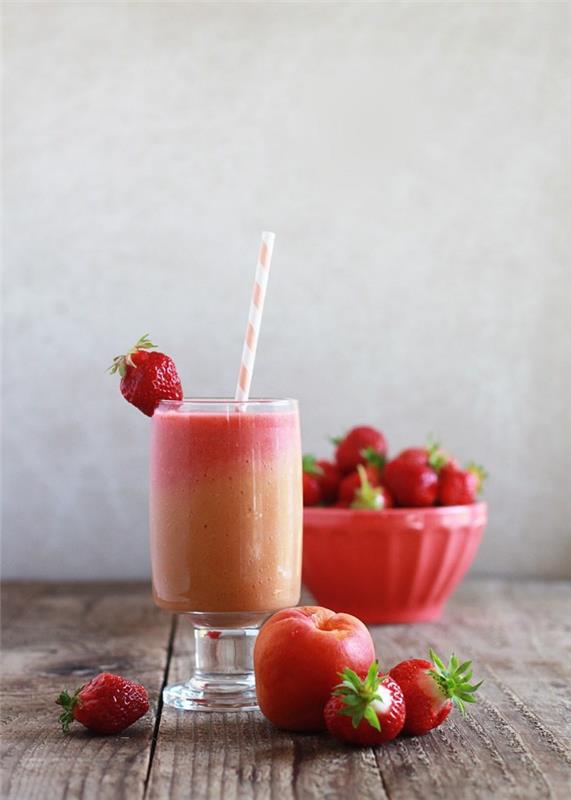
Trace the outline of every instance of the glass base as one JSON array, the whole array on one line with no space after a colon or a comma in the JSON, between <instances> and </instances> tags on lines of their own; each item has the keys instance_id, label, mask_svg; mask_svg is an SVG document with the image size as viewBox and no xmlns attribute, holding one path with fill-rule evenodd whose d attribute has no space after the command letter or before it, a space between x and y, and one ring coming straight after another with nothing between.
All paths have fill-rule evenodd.
<instances>
[{"instance_id":1,"label":"glass base","mask_svg":"<svg viewBox=\"0 0 571 800\"><path fill-rule=\"evenodd\" d=\"M169 685L163 691L163 703L177 709L213 712L224 712L253 711L258 709L254 682L247 681L225 685L219 682L211 682L193 677L189 682Z\"/></svg>"},{"instance_id":2,"label":"glass base","mask_svg":"<svg viewBox=\"0 0 571 800\"><path fill-rule=\"evenodd\" d=\"M251 627L228 628L205 626L201 614L192 614L183 615L193 623L195 644L195 668L190 679L184 682L168 685L164 688L162 696L164 704L178 709L213 712L232 712L257 710L253 661L253 649L260 625L265 615L250 621ZM220 616L220 621L227 623L228 615ZM210 624L216 620L209 619Z\"/></svg>"}]
</instances>

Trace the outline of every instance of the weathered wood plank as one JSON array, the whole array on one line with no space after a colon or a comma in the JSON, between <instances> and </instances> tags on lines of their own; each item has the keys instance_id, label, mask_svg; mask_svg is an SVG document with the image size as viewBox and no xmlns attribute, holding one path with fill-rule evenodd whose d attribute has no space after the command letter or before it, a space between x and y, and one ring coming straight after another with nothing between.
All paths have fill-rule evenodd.
<instances>
[{"instance_id":1,"label":"weathered wood plank","mask_svg":"<svg viewBox=\"0 0 571 800\"><path fill-rule=\"evenodd\" d=\"M147 586L108 584L60 585L7 587L9 613L6 617L3 640L2 753L2 797L11 800L58 800L62 798L132 798L143 797L154 727L157 702L166 664L171 618L153 606ZM118 738L94 736L78 725L72 735L64 737L58 729L58 708L53 701L62 688L74 689L102 670L120 673L141 681L149 690L153 711Z\"/></svg>"},{"instance_id":2,"label":"weathered wood plank","mask_svg":"<svg viewBox=\"0 0 571 800\"><path fill-rule=\"evenodd\" d=\"M388 667L405 657L425 653L430 645L445 654L455 648L460 656L474 659L475 672L486 680L481 699L465 723L457 716L427 737L398 740L380 749L350 749L323 736L294 736L275 730L259 714L211 715L164 710L147 789L148 798L236 799L391 798L406 800L438 794L440 798L568 798L571 781L569 746L571 712L567 696L571 675L571 586L565 583L467 581L456 595L441 623L412 626L385 626L372 629L383 667ZM166 664L171 617L153 608L146 585L8 585L2 608L4 626L3 797L20 800L82 798L87 800L142 797L152 748L153 716L141 721L121 737L95 737L80 729L69 738L59 735L53 698L62 687L72 688L104 668L140 679L150 690L155 710ZM188 624L181 620L175 642L169 680L183 680L191 667L193 640Z\"/></svg>"},{"instance_id":3,"label":"weathered wood plank","mask_svg":"<svg viewBox=\"0 0 571 800\"><path fill-rule=\"evenodd\" d=\"M570 585L562 583L507 583L499 581L466 582L452 601L444 619L436 624L375 627L373 634L383 666L388 668L403 658L427 654L429 645L446 654L455 649L464 658L473 658L476 673L485 679L481 700L464 723L456 713L445 726L422 738L400 739L381 748L360 750L345 747L324 736L293 736L270 727L258 714L231 716L184 713L164 708L149 788L150 800L191 797L200 800L263 798L310 800L317 798L391 798L405 800L434 796L470 800L494 798L566 798L570 795L571 773L568 748L569 714L565 693L570 681ZM184 680L191 666L193 642L188 625L181 624L175 641L170 680Z\"/></svg>"},{"instance_id":4,"label":"weathered wood plank","mask_svg":"<svg viewBox=\"0 0 571 800\"><path fill-rule=\"evenodd\" d=\"M20 614L26 611L30 603L32 603L35 597L42 593L45 589L47 584L38 582L19 582L12 581L2 583L0 590L0 615L2 632L7 628L5 627Z\"/></svg>"},{"instance_id":5,"label":"weathered wood plank","mask_svg":"<svg viewBox=\"0 0 571 800\"><path fill-rule=\"evenodd\" d=\"M362 800L384 800L386 796L373 751L350 749L323 736L292 735L274 728L258 712L233 715L180 712L164 706L148 792L149 800L201 800L232 799L287 800L295 798L358 798ZM190 675L194 642L190 625L182 619L178 627L168 681L181 681Z\"/></svg>"},{"instance_id":6,"label":"weathered wood plank","mask_svg":"<svg viewBox=\"0 0 571 800\"><path fill-rule=\"evenodd\" d=\"M462 798L568 798L571 784L571 761L569 755L569 704L563 693L571 682L569 619L571 585L563 583L467 581L453 599L445 616L439 623L414 626L382 626L372 632L384 665L389 667L403 658L427 652L430 645L446 656L455 649L462 659L472 658L476 676L485 679L480 702L472 708L466 723L457 715L446 724L429 735L415 740L402 740L392 747L379 749L377 755L390 796L405 800L436 792L443 797L452 797L460 785Z\"/></svg>"}]
</instances>

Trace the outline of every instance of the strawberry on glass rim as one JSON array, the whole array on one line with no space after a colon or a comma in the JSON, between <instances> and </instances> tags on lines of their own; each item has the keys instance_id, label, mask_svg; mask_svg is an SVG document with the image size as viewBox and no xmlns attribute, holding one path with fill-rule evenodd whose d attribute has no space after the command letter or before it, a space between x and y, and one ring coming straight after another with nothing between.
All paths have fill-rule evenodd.
<instances>
[{"instance_id":1,"label":"strawberry on glass rim","mask_svg":"<svg viewBox=\"0 0 571 800\"><path fill-rule=\"evenodd\" d=\"M352 670L346 667L340 675L342 681L335 688L324 709L324 717L327 728L334 737L346 742L367 746L381 744L395 738L402 730L405 720L405 701L401 690L397 683L388 675L378 674L378 661L374 661L363 679Z\"/></svg>"},{"instance_id":2,"label":"strawberry on glass rim","mask_svg":"<svg viewBox=\"0 0 571 800\"><path fill-rule=\"evenodd\" d=\"M447 666L431 648L429 654L430 660L420 659L411 659L401 662L390 670L389 674L399 685L404 696L406 707L406 717L403 731L412 735L422 735L441 725L456 704L461 713L465 717L465 704L477 702L474 696L483 681L474 684L470 683L472 679L471 661L461 663L455 655L451 656Z\"/></svg>"},{"instance_id":3,"label":"strawberry on glass rim","mask_svg":"<svg viewBox=\"0 0 571 800\"><path fill-rule=\"evenodd\" d=\"M150 341L148 334L144 334L126 355L116 356L109 370L111 374L119 373L121 379L120 390L126 400L148 416L152 416L161 400L183 400L183 394L182 386L173 360L168 356L160 352L150 352L157 346Z\"/></svg>"}]
</instances>

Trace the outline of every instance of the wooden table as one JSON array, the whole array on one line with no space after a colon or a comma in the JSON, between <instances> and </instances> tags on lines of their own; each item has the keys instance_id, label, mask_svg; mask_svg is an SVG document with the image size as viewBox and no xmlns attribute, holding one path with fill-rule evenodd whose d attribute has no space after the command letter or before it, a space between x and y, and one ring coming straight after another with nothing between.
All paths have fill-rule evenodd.
<instances>
[{"instance_id":1,"label":"wooden table","mask_svg":"<svg viewBox=\"0 0 571 800\"><path fill-rule=\"evenodd\" d=\"M153 606L147 586L136 584L9 584L3 588L3 799L24 800L172 798L204 800L243 798L310 799L457 798L571 798L571 759L569 748L571 725L571 585L565 583L469 581L456 593L441 623L377 627L372 630L381 660L386 666L413 655L425 655L430 644L445 655L454 648L462 658L473 658L476 676L486 679L479 703L464 723L456 712L443 727L422 738L399 739L381 748L352 749L321 735L292 735L275 729L256 712L231 715L175 712L159 702L163 683L188 677L194 642L185 619L176 620ZM61 688L75 688L102 670L120 673L144 682L152 697L152 712L119 737L96 737L78 725L67 738L58 731L55 697Z\"/></svg>"}]
</instances>

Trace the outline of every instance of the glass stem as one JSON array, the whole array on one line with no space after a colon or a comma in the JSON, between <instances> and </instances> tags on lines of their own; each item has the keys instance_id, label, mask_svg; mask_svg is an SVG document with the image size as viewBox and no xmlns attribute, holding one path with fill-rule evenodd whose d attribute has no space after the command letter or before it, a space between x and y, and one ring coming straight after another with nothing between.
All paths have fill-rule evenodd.
<instances>
[{"instance_id":1,"label":"glass stem","mask_svg":"<svg viewBox=\"0 0 571 800\"><path fill-rule=\"evenodd\" d=\"M257 708L253 662L254 647L257 635L265 615L253 614L246 621L241 614L234 624L242 623L243 627L228 627L228 615L221 615L217 622L214 614L205 615L191 612L181 619L182 624L192 623L195 644L193 673L185 682L166 686L163 692L164 703L177 708L210 711L249 711Z\"/></svg>"},{"instance_id":2,"label":"glass stem","mask_svg":"<svg viewBox=\"0 0 571 800\"><path fill-rule=\"evenodd\" d=\"M253 649L258 632L258 628L247 628L216 630L204 627L194 627L195 645L195 662L194 679L202 682L219 684L221 689L227 680L235 686L236 680L241 677L253 686Z\"/></svg>"}]
</instances>

